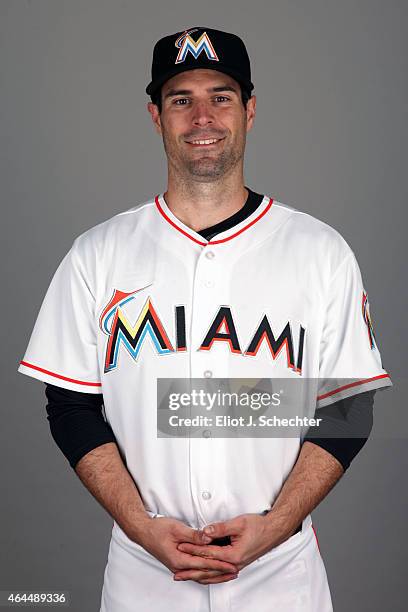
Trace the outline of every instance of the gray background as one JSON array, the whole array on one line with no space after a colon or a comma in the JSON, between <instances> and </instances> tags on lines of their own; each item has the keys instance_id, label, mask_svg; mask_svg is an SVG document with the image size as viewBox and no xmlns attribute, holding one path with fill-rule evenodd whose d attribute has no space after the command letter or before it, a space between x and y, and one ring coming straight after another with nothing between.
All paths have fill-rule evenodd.
<instances>
[{"instance_id":1,"label":"gray background","mask_svg":"<svg viewBox=\"0 0 408 612\"><path fill-rule=\"evenodd\" d=\"M405 365L405 258L407 186L407 3L402 0L313 1L207 1L199 7L189 1L173 1L166 4L92 0L0 0L0 100L3 294L1 374L3 392L0 438L1 467L0 589L69 589L73 612L97 611L112 522L79 481L49 435L43 384L16 373L43 297L55 269L77 234L165 189L165 160L160 139L154 132L146 109L145 85L148 81L153 43L162 35L199 24L241 33L249 49L258 99L258 116L247 146L246 182L250 186L330 223L342 233L357 255L368 294L384 364L397 384ZM406 610L406 507L406 440L402 435L387 439L377 433L382 418L396 408L394 391L377 394L377 431L339 484L313 515L330 581L336 612L355 611Z\"/></svg>"}]
</instances>

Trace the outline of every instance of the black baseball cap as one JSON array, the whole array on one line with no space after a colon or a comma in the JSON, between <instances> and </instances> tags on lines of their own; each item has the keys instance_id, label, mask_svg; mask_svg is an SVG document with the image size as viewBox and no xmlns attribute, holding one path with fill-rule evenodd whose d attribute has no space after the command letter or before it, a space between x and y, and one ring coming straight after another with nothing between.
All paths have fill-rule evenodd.
<instances>
[{"instance_id":1,"label":"black baseball cap","mask_svg":"<svg viewBox=\"0 0 408 612\"><path fill-rule=\"evenodd\" d=\"M250 60L244 43L238 35L209 28L199 27L194 27L187 30L166 36L158 41L154 46L151 75L151 81L145 90L148 95L153 96L167 80L182 72L195 69L213 69L229 75L237 81L250 96L254 87L251 78Z\"/></svg>"}]
</instances>

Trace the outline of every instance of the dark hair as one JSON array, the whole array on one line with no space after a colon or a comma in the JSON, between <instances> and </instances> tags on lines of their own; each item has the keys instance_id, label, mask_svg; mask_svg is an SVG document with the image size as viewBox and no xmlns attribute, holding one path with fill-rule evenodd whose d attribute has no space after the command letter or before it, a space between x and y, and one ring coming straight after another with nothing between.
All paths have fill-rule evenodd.
<instances>
[{"instance_id":1,"label":"dark hair","mask_svg":"<svg viewBox=\"0 0 408 612\"><path fill-rule=\"evenodd\" d=\"M161 90L161 86L155 93L151 95L151 99L152 103L158 106L159 113L161 113L162 109ZM248 100L250 99L251 95L248 91L241 86L241 98L245 109L246 109Z\"/></svg>"}]
</instances>

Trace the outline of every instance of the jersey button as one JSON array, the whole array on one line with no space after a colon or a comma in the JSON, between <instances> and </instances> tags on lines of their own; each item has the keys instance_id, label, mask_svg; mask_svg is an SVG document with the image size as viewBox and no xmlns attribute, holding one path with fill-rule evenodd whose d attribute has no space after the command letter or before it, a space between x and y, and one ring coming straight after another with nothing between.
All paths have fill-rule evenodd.
<instances>
[{"instance_id":1,"label":"jersey button","mask_svg":"<svg viewBox=\"0 0 408 612\"><path fill-rule=\"evenodd\" d=\"M205 371L204 372L204 377L207 378L211 378L213 374L211 370L207 370Z\"/></svg>"},{"instance_id":2,"label":"jersey button","mask_svg":"<svg viewBox=\"0 0 408 612\"><path fill-rule=\"evenodd\" d=\"M207 252L206 250L205 257L209 259L213 259L215 256L214 252L209 250Z\"/></svg>"},{"instance_id":3,"label":"jersey button","mask_svg":"<svg viewBox=\"0 0 408 612\"><path fill-rule=\"evenodd\" d=\"M206 438L210 438L211 436L212 435L210 430L204 430L202 434L203 437Z\"/></svg>"},{"instance_id":4,"label":"jersey button","mask_svg":"<svg viewBox=\"0 0 408 612\"><path fill-rule=\"evenodd\" d=\"M208 500L211 499L211 493L208 491L203 491L202 493L202 497L204 500Z\"/></svg>"},{"instance_id":5,"label":"jersey button","mask_svg":"<svg viewBox=\"0 0 408 612\"><path fill-rule=\"evenodd\" d=\"M211 288L214 287L214 281L211 279L206 279L204 282L204 286L207 288Z\"/></svg>"}]
</instances>

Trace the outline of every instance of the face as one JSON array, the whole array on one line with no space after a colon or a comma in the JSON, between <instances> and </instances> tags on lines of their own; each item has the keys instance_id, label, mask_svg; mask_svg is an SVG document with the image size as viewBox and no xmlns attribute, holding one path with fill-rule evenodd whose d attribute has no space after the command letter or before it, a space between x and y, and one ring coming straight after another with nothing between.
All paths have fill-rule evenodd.
<instances>
[{"instance_id":1,"label":"face","mask_svg":"<svg viewBox=\"0 0 408 612\"><path fill-rule=\"evenodd\" d=\"M243 160L247 132L251 129L255 115L255 96L249 99L246 110L242 102L240 85L231 77L215 70L198 69L181 73L168 80L162 87L162 111L160 115L157 105L149 102L148 107L157 130L162 136L169 164L180 174L188 178L204 182L215 181L227 173Z\"/></svg>"}]
</instances>

